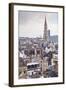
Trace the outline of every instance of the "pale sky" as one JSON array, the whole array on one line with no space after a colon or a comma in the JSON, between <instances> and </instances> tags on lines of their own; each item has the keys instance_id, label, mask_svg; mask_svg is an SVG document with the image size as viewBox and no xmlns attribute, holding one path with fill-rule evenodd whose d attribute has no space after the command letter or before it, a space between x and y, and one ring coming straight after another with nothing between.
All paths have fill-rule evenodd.
<instances>
[{"instance_id":1,"label":"pale sky","mask_svg":"<svg viewBox=\"0 0 66 90\"><path fill-rule=\"evenodd\" d=\"M50 34L53 35L58 35L58 13L54 13L50 12L52 13L44 12L42 12L38 11L40 12L32 11L19 11L18 14L18 27L19 31L18 29L19 33L19 37L43 37L44 27L45 17L46 15L47 27L50 31Z\"/></svg>"}]
</instances>

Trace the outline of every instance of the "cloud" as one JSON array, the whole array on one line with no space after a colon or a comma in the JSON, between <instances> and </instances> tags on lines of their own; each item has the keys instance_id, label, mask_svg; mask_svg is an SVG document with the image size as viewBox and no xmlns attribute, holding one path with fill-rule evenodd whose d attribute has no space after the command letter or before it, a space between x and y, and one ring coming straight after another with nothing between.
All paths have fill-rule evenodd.
<instances>
[{"instance_id":1,"label":"cloud","mask_svg":"<svg viewBox=\"0 0 66 90\"><path fill-rule=\"evenodd\" d=\"M49 28L52 35L57 34L58 30L57 31L58 23L58 14L57 13L53 13L41 12L27 11L19 11L18 17L19 23L19 36L22 37L36 37L43 36L44 27L45 15L47 20L48 30Z\"/></svg>"}]
</instances>

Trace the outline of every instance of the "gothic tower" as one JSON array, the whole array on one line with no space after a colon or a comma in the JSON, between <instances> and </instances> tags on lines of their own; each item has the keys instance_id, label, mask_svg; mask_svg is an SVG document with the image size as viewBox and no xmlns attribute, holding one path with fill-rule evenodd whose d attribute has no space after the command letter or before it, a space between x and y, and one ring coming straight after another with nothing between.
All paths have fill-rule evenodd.
<instances>
[{"instance_id":1,"label":"gothic tower","mask_svg":"<svg viewBox=\"0 0 66 90\"><path fill-rule=\"evenodd\" d=\"M48 41L48 37L47 26L46 15L45 18L44 29L43 38L44 42L47 42Z\"/></svg>"}]
</instances>

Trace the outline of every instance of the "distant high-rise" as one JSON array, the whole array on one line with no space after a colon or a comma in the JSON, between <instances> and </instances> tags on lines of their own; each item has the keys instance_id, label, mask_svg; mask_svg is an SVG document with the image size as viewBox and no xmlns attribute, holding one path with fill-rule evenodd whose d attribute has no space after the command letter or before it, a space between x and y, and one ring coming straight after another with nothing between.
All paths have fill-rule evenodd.
<instances>
[{"instance_id":1,"label":"distant high-rise","mask_svg":"<svg viewBox=\"0 0 66 90\"><path fill-rule=\"evenodd\" d=\"M44 42L47 42L48 41L48 37L47 26L46 15L45 18L44 29L43 38Z\"/></svg>"},{"instance_id":2,"label":"distant high-rise","mask_svg":"<svg viewBox=\"0 0 66 90\"><path fill-rule=\"evenodd\" d=\"M48 32L48 41L50 41L50 30L46 31Z\"/></svg>"}]
</instances>

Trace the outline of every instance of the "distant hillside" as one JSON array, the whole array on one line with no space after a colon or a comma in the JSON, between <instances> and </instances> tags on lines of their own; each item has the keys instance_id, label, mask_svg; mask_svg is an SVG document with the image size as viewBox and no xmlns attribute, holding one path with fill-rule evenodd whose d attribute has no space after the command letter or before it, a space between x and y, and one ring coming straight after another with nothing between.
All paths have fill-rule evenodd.
<instances>
[{"instance_id":1,"label":"distant hillside","mask_svg":"<svg viewBox=\"0 0 66 90\"><path fill-rule=\"evenodd\" d=\"M49 40L54 42L57 43L58 43L58 35L53 35L55 36L50 36Z\"/></svg>"}]
</instances>

